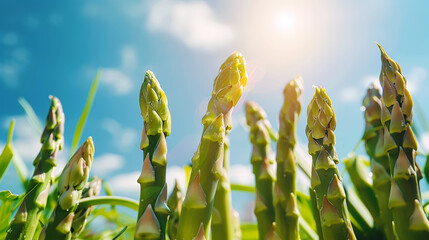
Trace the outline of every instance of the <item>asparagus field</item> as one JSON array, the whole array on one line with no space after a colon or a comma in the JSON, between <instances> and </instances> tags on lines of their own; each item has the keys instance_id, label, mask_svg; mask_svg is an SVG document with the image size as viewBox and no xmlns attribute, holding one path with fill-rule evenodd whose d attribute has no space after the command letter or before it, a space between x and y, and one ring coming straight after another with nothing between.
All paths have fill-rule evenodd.
<instances>
[{"instance_id":1,"label":"asparagus field","mask_svg":"<svg viewBox=\"0 0 429 240\"><path fill-rule=\"evenodd\" d=\"M365 148L367 156L359 155L351 148L349 156L338 156L335 146L337 141L345 141L349 139L336 139L335 132L337 121L333 103L328 94L330 90L316 86L305 113L301 116L304 86L303 79L299 76L286 83L283 92L283 103L279 107L278 124L271 124L264 109L253 100L244 103L246 121L249 131L248 140L252 150L248 164L252 166L255 182L254 186L241 185L230 182L230 164L236 161L228 155L234 147L229 141L234 108L245 95L248 73L244 56L234 51L219 68L205 113L202 117L202 134L189 167L184 166L184 172L188 172L186 190L179 185L168 186L166 180L168 172L167 138L174 129L174 119L171 119L167 93L162 89L162 83L150 69L145 73L138 100L143 121L141 140L134 145L142 150L142 158L138 162L142 170L136 181L140 186L140 192L135 192L135 199L114 195L102 176L90 174L97 144L90 136L77 148L84 123L91 105L98 80L97 75L81 118L80 127L76 130L72 148L73 153L58 177L53 174L58 164L57 153L64 148L65 115L60 100L50 95L51 102L40 139L41 147L38 155L34 156L33 175L27 176L21 168L13 144L14 120L10 124L7 142L0 156L0 181L8 181L2 177L12 162L25 190L20 196L8 190L0 189L0 239L83 239L214 240L257 239L261 240L332 239L385 239L390 240L429 239L429 193L422 193L421 186L429 184L429 157L418 151L417 131L413 125L413 101L400 65L386 54L379 44L381 54L380 89L373 84L362 90L363 127L361 141ZM256 222L243 222L233 204L232 190L253 194L254 202L248 212L253 212ZM308 161L297 153L297 131L306 134ZM297 173L303 174L310 184L308 189L297 188ZM299 117L306 118L306 129L297 128ZM427 159L425 166L418 166L416 158L422 156ZM25 109L31 119L34 113L28 105ZM342 173L337 166L343 161L346 170ZM273 126L279 125L278 132Z\"/></svg>"}]
</instances>

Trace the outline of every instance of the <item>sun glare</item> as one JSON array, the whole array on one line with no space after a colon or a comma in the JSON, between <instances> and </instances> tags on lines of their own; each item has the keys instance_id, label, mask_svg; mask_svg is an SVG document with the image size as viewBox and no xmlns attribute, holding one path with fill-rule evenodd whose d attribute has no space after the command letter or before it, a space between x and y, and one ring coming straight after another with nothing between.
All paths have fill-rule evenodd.
<instances>
[{"instance_id":1,"label":"sun glare","mask_svg":"<svg viewBox=\"0 0 429 240\"><path fill-rule=\"evenodd\" d=\"M278 13L280 14L276 15L275 22L276 27L278 32L282 34L286 34L292 32L295 27L295 19L291 14L287 13Z\"/></svg>"}]
</instances>

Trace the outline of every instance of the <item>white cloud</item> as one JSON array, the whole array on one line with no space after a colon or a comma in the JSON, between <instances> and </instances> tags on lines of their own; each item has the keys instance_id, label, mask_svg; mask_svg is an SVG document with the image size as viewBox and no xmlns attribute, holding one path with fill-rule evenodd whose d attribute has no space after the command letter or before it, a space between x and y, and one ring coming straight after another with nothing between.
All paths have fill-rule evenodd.
<instances>
[{"instance_id":1,"label":"white cloud","mask_svg":"<svg viewBox=\"0 0 429 240\"><path fill-rule=\"evenodd\" d=\"M424 81L426 77L426 71L424 68L420 67L413 67L410 72L405 75L405 76L407 80L407 87L411 94L416 94Z\"/></svg>"},{"instance_id":2,"label":"white cloud","mask_svg":"<svg viewBox=\"0 0 429 240\"><path fill-rule=\"evenodd\" d=\"M135 172L131 172L117 175L108 181L109 185L114 193L139 196L140 187L138 183L137 184L137 180L140 175L140 171L133 171Z\"/></svg>"},{"instance_id":3,"label":"white cloud","mask_svg":"<svg viewBox=\"0 0 429 240\"><path fill-rule=\"evenodd\" d=\"M115 170L119 169L123 166L125 161L123 157L119 155L111 153L106 153L102 155L95 158L93 163L92 170L93 174L101 177L105 176Z\"/></svg>"},{"instance_id":4,"label":"white cloud","mask_svg":"<svg viewBox=\"0 0 429 240\"><path fill-rule=\"evenodd\" d=\"M2 62L0 62L0 80L3 80L4 84L10 87L16 87L18 84L18 78L21 72L25 69L29 62L28 57L28 53L26 49L22 47L19 47L8 50L10 51L10 58L6 59Z\"/></svg>"},{"instance_id":5,"label":"white cloud","mask_svg":"<svg viewBox=\"0 0 429 240\"><path fill-rule=\"evenodd\" d=\"M422 145L418 147L422 147L425 152L429 152L429 133L427 132L423 133L420 137L420 141L418 142Z\"/></svg>"},{"instance_id":6,"label":"white cloud","mask_svg":"<svg viewBox=\"0 0 429 240\"><path fill-rule=\"evenodd\" d=\"M114 193L129 195L134 195L138 196L140 190L140 186L137 182L137 180L140 175L140 171L136 171L117 175L108 181L109 185ZM186 176L184 171L181 167L175 166L167 167L166 181L168 188L168 192L171 192L174 187L176 178L183 192L187 191L186 190Z\"/></svg>"},{"instance_id":7,"label":"white cloud","mask_svg":"<svg viewBox=\"0 0 429 240\"><path fill-rule=\"evenodd\" d=\"M15 125L13 137L12 141L13 147L17 155L25 161L23 162L32 163L39 152L41 147L40 138L41 136L30 123L28 119L25 115L15 116L6 118L3 123L3 128L8 129L11 120L15 118ZM64 145L63 149L58 153L57 158L57 165L54 169L53 175L56 176L60 175L69 157L69 148Z\"/></svg>"},{"instance_id":8,"label":"white cloud","mask_svg":"<svg viewBox=\"0 0 429 240\"><path fill-rule=\"evenodd\" d=\"M169 166L171 167L167 167L166 181L167 183L167 189L169 193L172 191L175 185L176 179L178 183L183 193L184 192L186 191L186 176L185 172L183 168L178 166Z\"/></svg>"},{"instance_id":9,"label":"white cloud","mask_svg":"<svg viewBox=\"0 0 429 240\"><path fill-rule=\"evenodd\" d=\"M102 10L100 6L94 3L86 2L86 3L83 8L82 12L85 16L92 17L98 16L101 12L102 14Z\"/></svg>"},{"instance_id":10,"label":"white cloud","mask_svg":"<svg viewBox=\"0 0 429 240\"><path fill-rule=\"evenodd\" d=\"M18 42L18 37L15 33L11 32L4 34L2 41L3 41L3 44L11 46L16 45Z\"/></svg>"},{"instance_id":11,"label":"white cloud","mask_svg":"<svg viewBox=\"0 0 429 240\"><path fill-rule=\"evenodd\" d=\"M121 124L115 120L111 119L105 119L102 123L102 127L109 133L112 135L112 139L115 140L113 144L122 150L126 150L130 148L131 147L138 147L138 135L137 131L131 128L128 128L121 126Z\"/></svg>"},{"instance_id":12,"label":"white cloud","mask_svg":"<svg viewBox=\"0 0 429 240\"><path fill-rule=\"evenodd\" d=\"M112 68L105 68L101 70L100 82L101 82L109 86L112 92L117 95L123 95L129 93L132 89L132 82L130 78L120 70Z\"/></svg>"},{"instance_id":13,"label":"white cloud","mask_svg":"<svg viewBox=\"0 0 429 240\"><path fill-rule=\"evenodd\" d=\"M381 88L382 89L380 84L379 77L375 75L368 75L363 78L361 82L363 87L367 88L372 84L374 84L376 88L378 88L381 92Z\"/></svg>"},{"instance_id":14,"label":"white cloud","mask_svg":"<svg viewBox=\"0 0 429 240\"><path fill-rule=\"evenodd\" d=\"M131 69L131 70L135 68L137 64L137 58L136 49L132 46L124 46L121 51L121 58L122 68L127 69Z\"/></svg>"},{"instance_id":15,"label":"white cloud","mask_svg":"<svg viewBox=\"0 0 429 240\"><path fill-rule=\"evenodd\" d=\"M230 172L230 182L233 183L241 184L246 185L254 185L254 183L255 179L252 171L252 167L250 164L246 165L240 164L233 164L235 165L231 165L229 170Z\"/></svg>"},{"instance_id":16,"label":"white cloud","mask_svg":"<svg viewBox=\"0 0 429 240\"><path fill-rule=\"evenodd\" d=\"M346 87L341 90L339 94L340 99L345 102L355 102L359 100L361 96L360 97L361 93L359 89L355 87Z\"/></svg>"},{"instance_id":17,"label":"white cloud","mask_svg":"<svg viewBox=\"0 0 429 240\"><path fill-rule=\"evenodd\" d=\"M101 72L100 82L105 84L105 85L109 86L112 92L117 95L124 95L129 93L133 89L134 85L130 77L131 74L132 76L137 65L137 56L136 51L134 47L129 45L127 45L122 48L120 52L121 58L121 64L119 68L103 68Z\"/></svg>"},{"instance_id":18,"label":"white cloud","mask_svg":"<svg viewBox=\"0 0 429 240\"><path fill-rule=\"evenodd\" d=\"M14 148L24 161L29 162L33 161L37 155L39 151L41 146L40 139L40 135L32 126L24 114L19 116L13 116L5 119L3 125L5 129L8 129L10 123L12 119L15 119L15 125L13 139L13 144Z\"/></svg>"},{"instance_id":19,"label":"white cloud","mask_svg":"<svg viewBox=\"0 0 429 240\"><path fill-rule=\"evenodd\" d=\"M200 1L183 2L181 1L161 1L154 4L149 11L147 22L147 27L149 30L167 33L182 41L191 48L206 50L215 50L231 41L234 37L233 30L229 26L222 23L217 20L214 12L206 2Z\"/></svg>"}]
</instances>

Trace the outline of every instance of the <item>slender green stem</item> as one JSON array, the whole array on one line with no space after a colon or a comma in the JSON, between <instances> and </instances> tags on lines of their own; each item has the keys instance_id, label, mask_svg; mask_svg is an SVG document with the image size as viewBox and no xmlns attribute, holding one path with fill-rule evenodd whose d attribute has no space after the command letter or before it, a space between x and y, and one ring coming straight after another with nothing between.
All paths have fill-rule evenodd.
<instances>
[{"instance_id":1,"label":"slender green stem","mask_svg":"<svg viewBox=\"0 0 429 240\"><path fill-rule=\"evenodd\" d=\"M224 147L224 152L223 165L224 171L218 183L214 200L214 206L212 216L211 226L212 234L212 238L215 239L231 240L235 239L235 220L233 215L234 211L232 207L231 192L229 177L229 141L227 136L225 136Z\"/></svg>"},{"instance_id":2,"label":"slender green stem","mask_svg":"<svg viewBox=\"0 0 429 240\"><path fill-rule=\"evenodd\" d=\"M97 196L99 197L94 197L79 199L78 204L77 211L82 209L92 207L90 206L105 205L118 205L126 207L133 210L138 211L139 207L139 203L135 200L129 198L116 196Z\"/></svg>"}]
</instances>

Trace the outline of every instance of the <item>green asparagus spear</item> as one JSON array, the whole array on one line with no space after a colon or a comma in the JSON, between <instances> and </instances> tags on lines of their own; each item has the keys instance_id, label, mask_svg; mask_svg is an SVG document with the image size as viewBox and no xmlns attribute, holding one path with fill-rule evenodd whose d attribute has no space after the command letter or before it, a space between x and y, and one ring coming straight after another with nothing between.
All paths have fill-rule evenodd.
<instances>
[{"instance_id":1,"label":"green asparagus spear","mask_svg":"<svg viewBox=\"0 0 429 240\"><path fill-rule=\"evenodd\" d=\"M52 172L57 162L57 157L58 151L62 149L63 145L64 119L64 115L60 101L55 97L50 96L51 102L51 106L47 116L46 125L41 137L41 143L43 144L39 153L33 163L35 169L32 177L29 182L26 192L26 196L22 203L20 208L10 226L6 239L32 239L39 223L39 220L46 205L47 199L50 189Z\"/></svg>"},{"instance_id":2,"label":"green asparagus spear","mask_svg":"<svg viewBox=\"0 0 429 240\"><path fill-rule=\"evenodd\" d=\"M340 239L356 239L350 221L345 199L346 195L342 184L341 177L336 166L339 161L335 148L335 137L334 132L336 125L336 119L332 104L330 99L323 88L316 87L314 96L309 104L307 111L308 118L307 121L306 133L308 140L308 151L313 159L311 179L311 188L316 192L317 205L320 215L323 238L331 240Z\"/></svg>"},{"instance_id":3,"label":"green asparagus spear","mask_svg":"<svg viewBox=\"0 0 429 240\"><path fill-rule=\"evenodd\" d=\"M94 148L93 142L90 136L86 141L75 153L71 158L62 171L58 185L58 190L59 196L57 205L48 222L45 226L40 236L40 240L49 239L54 239L58 240L65 239L71 239L72 235L71 230L73 219L75 215L75 211L78 205L78 201L81 197L82 191L86 184L88 179L93 160Z\"/></svg>"},{"instance_id":4,"label":"green asparagus spear","mask_svg":"<svg viewBox=\"0 0 429 240\"><path fill-rule=\"evenodd\" d=\"M380 75L380 80L383 90L382 94L381 121L384 131L384 151L387 155L388 153L391 179L391 185L388 205L392 212L395 231L399 239L429 239L429 222L426 217L422 208L419 184L416 172L418 169L415 159L417 147L417 141L411 128L412 120L412 106L413 104L410 93L406 87L406 80L402 73L400 66L386 54L382 47L378 45L381 52L382 67Z\"/></svg>"},{"instance_id":5,"label":"green asparagus spear","mask_svg":"<svg viewBox=\"0 0 429 240\"><path fill-rule=\"evenodd\" d=\"M301 77L297 77L288 83L283 91L284 101L282 108L279 115L279 138L277 144L276 160L277 164L277 179L274 194L274 200L276 228L276 232L281 239L291 239L289 240L299 239L298 226L298 219L299 215L296 215L292 212L287 212L290 197L295 198L296 190L295 181L296 183L296 167L294 149L296 142L296 127L301 110L303 83ZM292 200L296 202L296 198Z\"/></svg>"},{"instance_id":6,"label":"green asparagus spear","mask_svg":"<svg viewBox=\"0 0 429 240\"><path fill-rule=\"evenodd\" d=\"M192 169L189 183L182 209L179 221L179 226L177 236L177 240L186 240L195 238L199 232L208 239L209 230L215 193L219 179L223 174L223 157L225 133L231 128L231 116L232 110L240 98L247 81L247 75L244 57L239 52L235 52L221 65L218 75L214 81L213 87L212 96L208 104L207 111L202 120L204 127L203 132L199 146L192 160Z\"/></svg>"},{"instance_id":7,"label":"green asparagus spear","mask_svg":"<svg viewBox=\"0 0 429 240\"><path fill-rule=\"evenodd\" d=\"M224 170L222 175L219 180L216 191L214 201L214 206L212 214L211 228L212 232L212 238L215 239L231 240L236 239L235 234L235 219L233 214L234 212L232 206L231 194L231 190L229 178L229 141L227 136L225 136L224 143L224 151L223 166Z\"/></svg>"},{"instance_id":8,"label":"green asparagus spear","mask_svg":"<svg viewBox=\"0 0 429 240\"><path fill-rule=\"evenodd\" d=\"M381 223L386 240L395 240L396 238L394 234L392 222L392 213L388 206L389 195L390 191L390 171L388 155L384 151L384 131L381 122L381 112L382 100L379 90L372 84L368 89L365 97L363 101L363 105L365 108L364 118L366 123L364 137L366 151L371 160L371 168L373 179L373 187L377 201L372 201L366 199L365 203L370 204L377 204L379 208L379 218L377 219L372 212L376 227Z\"/></svg>"},{"instance_id":9,"label":"green asparagus spear","mask_svg":"<svg viewBox=\"0 0 429 240\"><path fill-rule=\"evenodd\" d=\"M139 103L143 120L143 124L142 137L140 147L143 151L144 157L143 165L141 174L137 181L140 185L140 200L138 216L138 222L135 232L135 239L165 239L167 217L171 213L166 204L167 193L166 178L166 169L167 159L166 161L167 148L166 137L170 134L171 124L167 98L158 81L152 72L148 70L145 75L144 81L141 87ZM153 220L156 229L148 229L145 225L150 224L142 220L146 219ZM142 219L143 213L156 215ZM151 205L151 211L147 210L149 205Z\"/></svg>"},{"instance_id":10,"label":"green asparagus spear","mask_svg":"<svg viewBox=\"0 0 429 240\"><path fill-rule=\"evenodd\" d=\"M93 210L95 206L91 206L91 207L80 209L75 212L75 214L71 228L72 235L72 239L76 239L79 235L84 229L91 211ZM100 192L102 183L101 179L95 177L91 180L92 181L87 183L84 189L83 189L81 198L88 198L98 196Z\"/></svg>"},{"instance_id":11,"label":"green asparagus spear","mask_svg":"<svg viewBox=\"0 0 429 240\"><path fill-rule=\"evenodd\" d=\"M171 211L171 213L168 220L167 227L167 232L170 239L176 239L177 235L177 231L178 225L179 220L182 207L183 199L183 194L177 181L176 180L175 186L167 201L167 205L168 207Z\"/></svg>"},{"instance_id":12,"label":"green asparagus spear","mask_svg":"<svg viewBox=\"0 0 429 240\"><path fill-rule=\"evenodd\" d=\"M253 146L253 151L251 157L251 161L253 168L253 172L255 175L256 198L254 211L257 219L259 235L260 240L266 239L269 232L275 220L275 212L273 204L273 190L275 179L275 170L273 165L274 161L274 156L270 144L270 138L271 126L264 111L260 106L253 102L246 102L245 108L247 124L250 128L250 141Z\"/></svg>"}]
</instances>

